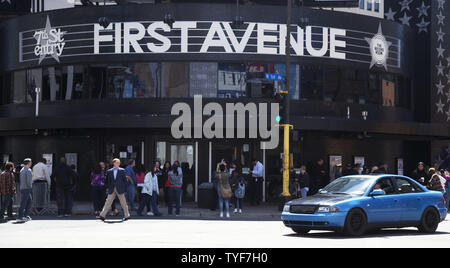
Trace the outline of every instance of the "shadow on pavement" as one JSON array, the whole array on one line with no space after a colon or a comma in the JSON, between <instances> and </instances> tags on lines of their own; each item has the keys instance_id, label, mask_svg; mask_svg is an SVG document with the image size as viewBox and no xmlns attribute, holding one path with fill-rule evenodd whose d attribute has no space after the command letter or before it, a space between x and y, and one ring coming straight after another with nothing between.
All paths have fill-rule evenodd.
<instances>
[{"instance_id":1,"label":"shadow on pavement","mask_svg":"<svg viewBox=\"0 0 450 268\"><path fill-rule=\"evenodd\" d=\"M256 216L252 217L246 217L238 216L227 218L222 218L211 216L170 216L165 215L161 216L131 216L131 219L128 221L148 221L148 222L161 220L176 221L194 220L203 221L225 221L223 222L232 221L251 221L258 222L267 221L280 222L280 229L284 226L281 221L280 217L269 217L271 216L260 217ZM60 218L52 216L34 216L32 221L24 223L30 223L34 221L99 221L95 216L83 215L75 215L73 216ZM122 216L110 216L106 218L105 223L122 223ZM13 220L6 223L2 223L0 225L9 223L16 224L20 224Z\"/></svg>"},{"instance_id":2,"label":"shadow on pavement","mask_svg":"<svg viewBox=\"0 0 450 268\"><path fill-rule=\"evenodd\" d=\"M446 235L450 234L449 232L442 232L438 231L432 234L421 233L416 230L410 229L384 229L376 231L369 231L365 234L359 237L347 236L344 234L337 232L327 231L315 232L306 234L302 234L290 233L283 236L290 237L312 238L321 239L356 239L379 238L391 237L412 236L433 236Z\"/></svg>"}]
</instances>

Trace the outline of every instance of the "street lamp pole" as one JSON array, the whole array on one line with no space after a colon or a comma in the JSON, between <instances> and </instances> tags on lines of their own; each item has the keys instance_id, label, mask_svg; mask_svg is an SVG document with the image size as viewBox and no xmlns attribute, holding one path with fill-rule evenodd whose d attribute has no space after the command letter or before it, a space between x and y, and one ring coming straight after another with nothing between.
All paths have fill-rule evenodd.
<instances>
[{"instance_id":1,"label":"street lamp pole","mask_svg":"<svg viewBox=\"0 0 450 268\"><path fill-rule=\"evenodd\" d=\"M290 99L289 88L290 90L290 57L291 47L290 43L291 29L291 18L292 0L287 0L287 11L286 36L285 49L286 61L285 82L285 86L284 91L279 93L285 94L284 99L284 121L281 125L284 129L283 133L284 137L283 152L283 190L282 194L284 204L287 201L290 195L289 189L290 173L290 140L290 130L294 127L290 123L289 113Z\"/></svg>"}]
</instances>

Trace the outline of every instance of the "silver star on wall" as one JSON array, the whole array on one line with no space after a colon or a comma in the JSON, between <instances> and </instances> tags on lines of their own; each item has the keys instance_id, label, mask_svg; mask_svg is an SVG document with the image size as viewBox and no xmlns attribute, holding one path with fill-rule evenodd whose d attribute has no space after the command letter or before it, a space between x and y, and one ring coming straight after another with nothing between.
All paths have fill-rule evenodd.
<instances>
[{"instance_id":1,"label":"silver star on wall","mask_svg":"<svg viewBox=\"0 0 450 268\"><path fill-rule=\"evenodd\" d=\"M392 7L391 9L390 7L387 13L385 13L386 20L396 21L395 20L395 18L396 12L392 11Z\"/></svg>"},{"instance_id":2,"label":"silver star on wall","mask_svg":"<svg viewBox=\"0 0 450 268\"><path fill-rule=\"evenodd\" d=\"M427 22L423 19L425 18L422 18L421 22L415 25L419 26L418 27L418 33L424 32L428 32L428 26L430 23L431 22Z\"/></svg>"},{"instance_id":3,"label":"silver star on wall","mask_svg":"<svg viewBox=\"0 0 450 268\"><path fill-rule=\"evenodd\" d=\"M440 101L436 103L437 109L437 113L444 113L444 112L443 110L445 105L446 104L442 103L441 99L438 100Z\"/></svg>"},{"instance_id":4,"label":"silver star on wall","mask_svg":"<svg viewBox=\"0 0 450 268\"><path fill-rule=\"evenodd\" d=\"M406 11L401 19L400 17L399 19L402 23L404 25L410 26L410 23L409 22L412 17L408 16L407 17Z\"/></svg>"},{"instance_id":5,"label":"silver star on wall","mask_svg":"<svg viewBox=\"0 0 450 268\"><path fill-rule=\"evenodd\" d=\"M427 17L428 15L428 9L431 7L424 4L426 3L422 2L422 6L417 8L416 8L419 12L418 18L423 17L421 16Z\"/></svg>"},{"instance_id":6,"label":"silver star on wall","mask_svg":"<svg viewBox=\"0 0 450 268\"><path fill-rule=\"evenodd\" d=\"M438 4L438 9L444 9L445 0L437 0Z\"/></svg>"},{"instance_id":7,"label":"silver star on wall","mask_svg":"<svg viewBox=\"0 0 450 268\"><path fill-rule=\"evenodd\" d=\"M444 91L443 91L445 87L440 80L438 85L437 83L436 85L437 89L438 91L437 90L437 95L440 95L438 94L444 95Z\"/></svg>"},{"instance_id":8,"label":"silver star on wall","mask_svg":"<svg viewBox=\"0 0 450 268\"><path fill-rule=\"evenodd\" d=\"M440 13L436 15L436 16L438 20L437 24L440 25L445 25L444 20L445 20L445 16L442 15L442 11L440 11Z\"/></svg>"},{"instance_id":9,"label":"silver star on wall","mask_svg":"<svg viewBox=\"0 0 450 268\"><path fill-rule=\"evenodd\" d=\"M438 53L438 58L444 58L444 55L445 49L442 48L442 44L440 43L438 48L436 48Z\"/></svg>"},{"instance_id":10,"label":"silver star on wall","mask_svg":"<svg viewBox=\"0 0 450 268\"><path fill-rule=\"evenodd\" d=\"M438 76L441 75L443 76L444 74L444 66L443 66L441 61L439 61L439 65L436 66L438 72Z\"/></svg>"},{"instance_id":11,"label":"silver star on wall","mask_svg":"<svg viewBox=\"0 0 450 268\"><path fill-rule=\"evenodd\" d=\"M7 2L7 3L11 4L11 0L2 0L1 3Z\"/></svg>"},{"instance_id":12,"label":"silver star on wall","mask_svg":"<svg viewBox=\"0 0 450 268\"><path fill-rule=\"evenodd\" d=\"M443 32L441 26L438 33L437 31L436 33L438 37L437 41L438 39L438 43L439 41L444 42L444 38L445 32Z\"/></svg>"},{"instance_id":13,"label":"silver star on wall","mask_svg":"<svg viewBox=\"0 0 450 268\"><path fill-rule=\"evenodd\" d=\"M401 7L401 11L399 12L405 11L403 10L408 10L409 12L410 8L409 5L414 1L412 0L404 0L400 3Z\"/></svg>"}]
</instances>

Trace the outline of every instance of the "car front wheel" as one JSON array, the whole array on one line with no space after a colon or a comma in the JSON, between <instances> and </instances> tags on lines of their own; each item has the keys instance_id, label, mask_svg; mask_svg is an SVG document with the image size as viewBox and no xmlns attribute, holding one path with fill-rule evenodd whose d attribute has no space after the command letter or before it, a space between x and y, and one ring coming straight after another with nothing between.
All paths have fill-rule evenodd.
<instances>
[{"instance_id":1,"label":"car front wheel","mask_svg":"<svg viewBox=\"0 0 450 268\"><path fill-rule=\"evenodd\" d=\"M367 226L367 220L365 214L359 209L352 209L347 215L344 228L344 233L351 236L359 236L364 234L366 230Z\"/></svg>"},{"instance_id":2,"label":"car front wheel","mask_svg":"<svg viewBox=\"0 0 450 268\"><path fill-rule=\"evenodd\" d=\"M440 221L440 216L438 212L434 208L428 207L424 212L422 215L421 221L419 226L418 227L419 232L426 233L433 233L436 231Z\"/></svg>"}]
</instances>

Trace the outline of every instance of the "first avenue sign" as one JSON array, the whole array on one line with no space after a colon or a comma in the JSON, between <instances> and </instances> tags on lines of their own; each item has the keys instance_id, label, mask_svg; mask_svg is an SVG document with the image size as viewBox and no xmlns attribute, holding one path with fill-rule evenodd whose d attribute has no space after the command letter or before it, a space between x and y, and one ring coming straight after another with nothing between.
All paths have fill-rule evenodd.
<instances>
[{"instance_id":1,"label":"first avenue sign","mask_svg":"<svg viewBox=\"0 0 450 268\"><path fill-rule=\"evenodd\" d=\"M285 55L287 28L285 24L250 22L246 23L238 29L232 27L232 23L224 21L175 21L171 27L161 21L146 21L112 22L106 28L96 23L52 26L49 16L41 29L23 31L19 33L19 62L31 65L44 63L51 64L53 60L59 62L63 59L69 59L103 55L110 57L116 55L188 54L212 54L261 55L280 56ZM297 25L291 25L290 52L292 56L327 58L366 64L369 69L374 66L386 69L391 67L400 68L400 56L401 40L397 38L384 36L380 24L376 33L376 26L368 32L356 30L322 26L312 26L301 27Z\"/></svg>"},{"instance_id":2,"label":"first avenue sign","mask_svg":"<svg viewBox=\"0 0 450 268\"><path fill-rule=\"evenodd\" d=\"M112 23L106 29L98 24L94 24L94 54L102 54L101 45L114 42L114 53L118 54L125 53L166 53L172 48L172 39L165 35L173 30L179 30L180 35L175 37L180 40L179 53L185 53L197 52L204 53L216 52L235 53L246 53L252 33L256 32L256 54L285 55L286 25L263 23L248 23L245 29L238 31L243 33L239 40L230 22L211 22L206 35L196 50L189 50L189 34L195 34L199 23L192 21L181 21L174 23L172 28L163 22L154 22L146 25L138 22ZM346 47L346 42L338 39L346 36L346 30L334 28L322 27L316 35L318 40L313 40L313 27L309 26L305 30L297 26L296 37L291 36L291 45L295 55L301 56L308 55L316 57L322 57L328 54L330 58L345 59L347 54L337 51ZM142 43L146 37L155 40ZM322 44L313 45L318 42Z\"/></svg>"}]
</instances>

